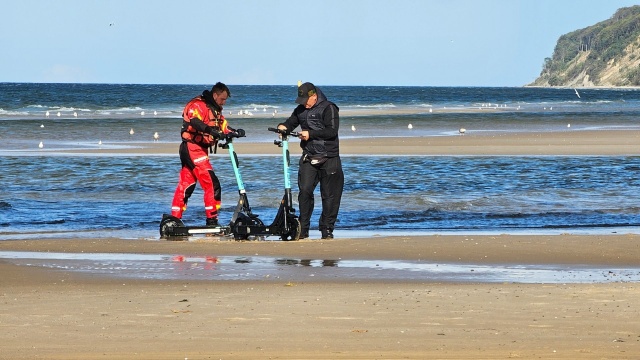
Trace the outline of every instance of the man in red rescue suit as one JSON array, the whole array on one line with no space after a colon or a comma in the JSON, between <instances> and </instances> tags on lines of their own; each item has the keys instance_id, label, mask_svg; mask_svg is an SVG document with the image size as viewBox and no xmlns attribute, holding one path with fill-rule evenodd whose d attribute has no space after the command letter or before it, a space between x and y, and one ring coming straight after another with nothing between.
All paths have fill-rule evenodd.
<instances>
[{"instance_id":1,"label":"man in red rescue suit","mask_svg":"<svg viewBox=\"0 0 640 360\"><path fill-rule=\"evenodd\" d=\"M225 84L218 82L212 87L211 91L205 90L201 95L194 98L185 106L183 113L183 123L181 131L182 142L179 149L179 153L182 166L179 176L179 180L172 203L172 215L178 218L182 218L182 214L186 209L188 201L194 190L197 182L199 182L204 192L204 202L206 218L206 225L212 227L219 226L218 219L218 211L221 205L221 190L219 180L215 174L209 159L208 152L217 145L217 140L233 133L237 136L244 136L244 130L240 129L235 130L228 126L222 112L223 107L231 93Z\"/></svg>"}]
</instances>

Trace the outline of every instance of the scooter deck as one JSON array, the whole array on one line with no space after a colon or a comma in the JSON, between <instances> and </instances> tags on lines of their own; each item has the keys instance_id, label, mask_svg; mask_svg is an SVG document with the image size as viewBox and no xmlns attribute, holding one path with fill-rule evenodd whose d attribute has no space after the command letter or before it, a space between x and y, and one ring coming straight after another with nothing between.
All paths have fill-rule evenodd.
<instances>
[{"instance_id":1,"label":"scooter deck","mask_svg":"<svg viewBox=\"0 0 640 360\"><path fill-rule=\"evenodd\" d=\"M248 225L238 225L233 228L233 233L237 235L256 236L279 236L284 235L289 233L286 231L279 226L270 226Z\"/></svg>"},{"instance_id":2,"label":"scooter deck","mask_svg":"<svg viewBox=\"0 0 640 360\"><path fill-rule=\"evenodd\" d=\"M167 227L166 231L163 236L174 237L184 236L201 235L216 235L220 236L227 235L231 232L229 227L200 227L178 226L173 227Z\"/></svg>"},{"instance_id":3,"label":"scooter deck","mask_svg":"<svg viewBox=\"0 0 640 360\"><path fill-rule=\"evenodd\" d=\"M221 226L212 227L204 226L185 226L181 220L173 216L164 213L160 226L160 237L182 237L196 235L210 235L223 236L229 234L231 229L229 227Z\"/></svg>"}]
</instances>

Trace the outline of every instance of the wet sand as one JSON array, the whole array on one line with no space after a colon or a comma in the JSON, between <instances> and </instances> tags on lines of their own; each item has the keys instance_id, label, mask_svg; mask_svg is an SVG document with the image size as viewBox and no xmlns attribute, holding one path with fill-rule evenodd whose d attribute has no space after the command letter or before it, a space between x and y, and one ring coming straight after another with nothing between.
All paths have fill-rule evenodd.
<instances>
[{"instance_id":1,"label":"wet sand","mask_svg":"<svg viewBox=\"0 0 640 360\"><path fill-rule=\"evenodd\" d=\"M621 282L580 284L454 283L403 280L355 280L348 277L313 279L295 276L266 281L124 280L57 269L13 265L9 260L0 260L0 359L235 359L258 358L291 359L392 359L399 358L480 359L515 358L565 359L640 358L640 287L637 283ZM112 239L17 240L0 242L0 251L27 251L89 253L177 254L199 256L270 256L323 259L400 259L449 263L488 264L556 264L570 267L581 265L635 268L640 272L640 234L597 235L436 235L409 237L381 237L290 242L268 241L241 242L204 239L186 242ZM639 155L640 136L639 132L583 132L565 133L401 139L394 147L372 148L375 138L343 141L343 154L376 153L446 155L479 154L480 150L490 155ZM173 145L156 145L141 152L174 151Z\"/></svg>"},{"instance_id":2,"label":"wet sand","mask_svg":"<svg viewBox=\"0 0 640 360\"><path fill-rule=\"evenodd\" d=\"M353 281L349 277L317 280L295 277L266 281L121 280L66 271L13 265L0 260L1 308L0 312L2 359L180 359L281 358L286 359L459 358L540 358L555 359L636 358L640 353L640 288L637 283L552 284L482 283L444 283L424 281ZM205 239L188 242L100 239L2 241L0 251L38 251L88 253L142 253L194 255L265 255L327 259L407 259L478 264L539 264L591 265L640 268L640 234L527 236L506 234L497 236L439 236L328 240L239 242Z\"/></svg>"}]
</instances>

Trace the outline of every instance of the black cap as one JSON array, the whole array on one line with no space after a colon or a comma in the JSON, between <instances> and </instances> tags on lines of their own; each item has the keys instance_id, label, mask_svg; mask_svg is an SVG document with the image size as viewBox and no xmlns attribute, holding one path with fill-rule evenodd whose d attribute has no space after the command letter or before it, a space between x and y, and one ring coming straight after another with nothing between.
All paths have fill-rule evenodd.
<instances>
[{"instance_id":1,"label":"black cap","mask_svg":"<svg viewBox=\"0 0 640 360\"><path fill-rule=\"evenodd\" d=\"M297 103L301 105L305 105L306 104L309 97L315 94L316 94L316 90L315 86L311 83L310 82L306 82L304 83L298 87L298 96L295 101Z\"/></svg>"}]
</instances>

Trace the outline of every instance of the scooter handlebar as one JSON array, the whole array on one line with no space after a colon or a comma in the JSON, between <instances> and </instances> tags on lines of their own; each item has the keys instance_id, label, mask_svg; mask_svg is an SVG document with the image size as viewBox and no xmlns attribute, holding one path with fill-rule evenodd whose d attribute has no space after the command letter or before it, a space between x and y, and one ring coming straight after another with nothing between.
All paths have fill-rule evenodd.
<instances>
[{"instance_id":1,"label":"scooter handlebar","mask_svg":"<svg viewBox=\"0 0 640 360\"><path fill-rule=\"evenodd\" d=\"M268 128L269 131L277 133L283 136L292 136L297 137L301 134L298 132L289 131L271 127Z\"/></svg>"},{"instance_id":2,"label":"scooter handlebar","mask_svg":"<svg viewBox=\"0 0 640 360\"><path fill-rule=\"evenodd\" d=\"M222 134L219 140L218 146L224 149L227 149L229 145L233 140L233 138L237 138L244 137L247 135L243 129L237 129L235 130L230 132L226 134Z\"/></svg>"}]
</instances>

